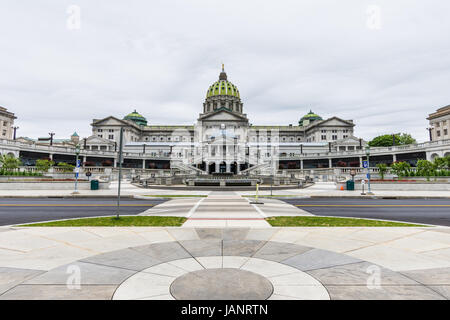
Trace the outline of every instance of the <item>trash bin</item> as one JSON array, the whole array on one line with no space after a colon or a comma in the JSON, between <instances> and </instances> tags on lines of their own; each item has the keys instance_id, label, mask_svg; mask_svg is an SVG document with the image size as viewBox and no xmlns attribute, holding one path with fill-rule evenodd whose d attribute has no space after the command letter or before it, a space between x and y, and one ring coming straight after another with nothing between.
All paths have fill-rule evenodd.
<instances>
[{"instance_id":1,"label":"trash bin","mask_svg":"<svg viewBox=\"0 0 450 320\"><path fill-rule=\"evenodd\" d=\"M349 190L353 191L355 190L354 187L354 181L352 180L348 180L346 183L346 189Z\"/></svg>"},{"instance_id":2,"label":"trash bin","mask_svg":"<svg viewBox=\"0 0 450 320\"><path fill-rule=\"evenodd\" d=\"M99 181L97 180L91 180L91 190L98 190L99 188Z\"/></svg>"}]
</instances>

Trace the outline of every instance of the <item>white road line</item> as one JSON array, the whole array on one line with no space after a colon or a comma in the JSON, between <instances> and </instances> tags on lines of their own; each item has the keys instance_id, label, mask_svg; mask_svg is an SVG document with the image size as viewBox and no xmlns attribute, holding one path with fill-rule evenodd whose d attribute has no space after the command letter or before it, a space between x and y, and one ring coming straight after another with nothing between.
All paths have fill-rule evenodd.
<instances>
[{"instance_id":1,"label":"white road line","mask_svg":"<svg viewBox=\"0 0 450 320\"><path fill-rule=\"evenodd\" d=\"M186 218L188 218L196 211L198 207L204 199L207 199L205 198L201 198L190 210L186 216Z\"/></svg>"},{"instance_id":2,"label":"white road line","mask_svg":"<svg viewBox=\"0 0 450 320\"><path fill-rule=\"evenodd\" d=\"M256 211L264 218L268 217L267 216L256 204L251 204L250 201L251 203L250 199L246 198L245 198L251 206L253 206Z\"/></svg>"}]
</instances>

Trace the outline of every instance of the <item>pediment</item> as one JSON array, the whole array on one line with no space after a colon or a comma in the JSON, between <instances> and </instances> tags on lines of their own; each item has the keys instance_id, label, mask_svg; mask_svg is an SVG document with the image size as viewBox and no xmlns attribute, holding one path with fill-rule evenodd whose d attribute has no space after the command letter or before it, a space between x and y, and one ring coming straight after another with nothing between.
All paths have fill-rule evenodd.
<instances>
[{"instance_id":1,"label":"pediment","mask_svg":"<svg viewBox=\"0 0 450 320\"><path fill-rule=\"evenodd\" d=\"M354 136L349 136L349 137L335 141L336 144L359 144L359 138L358 138ZM366 141L362 140L362 143L365 144L365 142Z\"/></svg>"},{"instance_id":2,"label":"pediment","mask_svg":"<svg viewBox=\"0 0 450 320\"><path fill-rule=\"evenodd\" d=\"M206 114L199 117L199 120L204 121L243 121L248 122L248 120L245 116L229 111L225 109L221 109L221 110L211 113Z\"/></svg>"},{"instance_id":3,"label":"pediment","mask_svg":"<svg viewBox=\"0 0 450 320\"><path fill-rule=\"evenodd\" d=\"M99 126L116 126L131 125L127 122L112 116L110 116L102 119L94 119L92 125Z\"/></svg>"},{"instance_id":4,"label":"pediment","mask_svg":"<svg viewBox=\"0 0 450 320\"><path fill-rule=\"evenodd\" d=\"M337 117L333 117L322 121L316 124L319 126L355 126L353 122L346 120L341 119Z\"/></svg>"},{"instance_id":5,"label":"pediment","mask_svg":"<svg viewBox=\"0 0 450 320\"><path fill-rule=\"evenodd\" d=\"M92 135L87 138L86 139L86 143L89 144L114 144L114 142L110 140L102 138L99 137L95 135Z\"/></svg>"}]
</instances>

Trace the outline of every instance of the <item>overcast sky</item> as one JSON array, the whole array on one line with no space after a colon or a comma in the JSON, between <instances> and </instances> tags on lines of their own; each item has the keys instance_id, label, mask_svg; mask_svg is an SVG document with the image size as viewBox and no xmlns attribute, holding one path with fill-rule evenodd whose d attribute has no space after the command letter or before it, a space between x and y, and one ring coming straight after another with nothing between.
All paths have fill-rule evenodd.
<instances>
[{"instance_id":1,"label":"overcast sky","mask_svg":"<svg viewBox=\"0 0 450 320\"><path fill-rule=\"evenodd\" d=\"M76 131L83 137L91 134L90 120L112 115L122 117L135 109L146 117L150 124L193 124L201 111L208 86L217 79L223 62L230 81L239 87L246 112L252 124L297 124L299 118L311 109L324 118L336 116L356 122L356 136L368 139L383 133L409 132L420 141L428 140L426 116L440 107L450 104L450 25L448 0L341 0L279 1L205 0L120 1L116 0L57 0L24 1L2 0L0 6L0 105L17 114L18 135L33 137L47 136L51 131L56 133L56 138L66 138ZM70 6L75 4L80 10L80 24L78 29L76 8Z\"/></svg>"}]
</instances>

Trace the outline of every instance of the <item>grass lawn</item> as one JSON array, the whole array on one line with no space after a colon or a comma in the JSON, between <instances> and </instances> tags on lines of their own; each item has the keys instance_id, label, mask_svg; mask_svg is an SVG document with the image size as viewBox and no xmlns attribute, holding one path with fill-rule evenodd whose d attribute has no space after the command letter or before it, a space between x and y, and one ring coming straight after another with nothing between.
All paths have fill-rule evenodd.
<instances>
[{"instance_id":1,"label":"grass lawn","mask_svg":"<svg viewBox=\"0 0 450 320\"><path fill-rule=\"evenodd\" d=\"M123 216L118 218L114 217L105 217L87 218L64 220L49 222L37 223L22 225L20 226L33 227L47 226L50 227L54 226L57 227L71 227L94 226L105 227L128 226L181 226L187 219L183 217L173 217L151 216Z\"/></svg>"},{"instance_id":2,"label":"grass lawn","mask_svg":"<svg viewBox=\"0 0 450 320\"><path fill-rule=\"evenodd\" d=\"M322 217L314 216L316 217L304 216L280 216L278 217L270 217L265 219L273 226L276 227L408 227L425 226L415 224L395 222L377 220L333 217Z\"/></svg>"}]
</instances>

